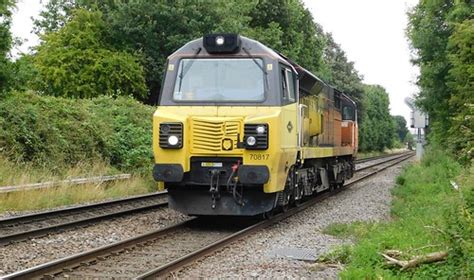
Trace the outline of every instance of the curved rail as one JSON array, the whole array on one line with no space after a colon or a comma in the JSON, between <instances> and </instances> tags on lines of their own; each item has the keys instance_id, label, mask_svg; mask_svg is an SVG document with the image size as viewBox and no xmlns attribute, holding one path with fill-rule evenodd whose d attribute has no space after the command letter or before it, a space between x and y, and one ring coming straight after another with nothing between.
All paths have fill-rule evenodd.
<instances>
[{"instance_id":1,"label":"curved rail","mask_svg":"<svg viewBox=\"0 0 474 280\"><path fill-rule=\"evenodd\" d=\"M249 225L238 227L225 233L216 235L191 251L183 251L178 254L169 248L176 250L176 243L171 242L171 246L165 247L175 237L181 244L185 244L184 248L190 248L193 244L202 242L199 236L210 236L210 232L198 227L191 237L182 234L199 224L200 219L196 218L159 230L95 249L17 272L4 276L4 279L26 279L41 276L55 277L62 273L67 277L83 276L100 278L107 277L112 278L116 276L126 277L130 276L136 279L151 279L164 276L185 266L235 241L289 217L328 197L347 189L343 188L331 193L327 192L312 198L296 207L263 221L254 222ZM381 163L382 167L346 183L344 187L348 187L412 157L411 153L399 158ZM125 270L126 275L116 270L125 269L121 264L120 258L128 254L132 254L130 258L136 261L142 260L146 263L135 264L133 269ZM102 261L108 261L113 267L102 266L96 267ZM164 263L160 267L151 269L147 268L154 263ZM99 273L110 273L111 269L113 274L104 275ZM162 258L165 254L169 259ZM169 255L175 255L170 259ZM126 266L130 263L125 261ZM129 275L131 272L135 276Z\"/></svg>"}]
</instances>

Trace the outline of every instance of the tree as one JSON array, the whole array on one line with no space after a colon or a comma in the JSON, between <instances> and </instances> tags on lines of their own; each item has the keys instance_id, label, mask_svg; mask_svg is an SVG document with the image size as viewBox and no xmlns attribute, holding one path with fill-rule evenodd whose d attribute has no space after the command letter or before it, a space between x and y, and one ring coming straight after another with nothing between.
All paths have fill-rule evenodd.
<instances>
[{"instance_id":1,"label":"tree","mask_svg":"<svg viewBox=\"0 0 474 280\"><path fill-rule=\"evenodd\" d=\"M235 0L214 2L208 1L155 1L137 0L133 1L119 0L115 1L73 0L51 0L35 24L38 32L46 33L58 31L70 17L74 9L81 8L89 10L98 10L102 12L107 31L103 34L105 43L109 48L139 54L140 62L144 69L149 95L146 102L151 104L157 101L160 88L166 57L190 40L198 38L208 33L219 32L235 32L258 40L281 52L303 66L316 73L324 67L321 59L324 42L324 37L319 33L310 13L299 0L279 1L277 6L274 1L265 0L257 1L239 1Z\"/></svg>"},{"instance_id":2,"label":"tree","mask_svg":"<svg viewBox=\"0 0 474 280\"><path fill-rule=\"evenodd\" d=\"M108 43L115 48L132 52L139 52L142 58L141 62L145 70L146 82L150 93L147 103L155 103L158 97L167 56L189 41L215 31L228 29L222 23L236 22L239 13L231 14L230 6L233 2L220 2L213 4L203 1L177 1L172 3L161 1L152 2L141 0L129 2L118 2L115 9L108 14L107 22L109 31L107 35ZM235 19L232 22L229 18Z\"/></svg>"},{"instance_id":3,"label":"tree","mask_svg":"<svg viewBox=\"0 0 474 280\"><path fill-rule=\"evenodd\" d=\"M259 31L255 38L275 49L310 71L317 74L323 73L323 65L322 56L325 38L318 33L319 26L315 23L310 11L304 7L300 0L259 0L250 12L251 20L249 24L250 28ZM265 34L267 30L275 30L276 28L282 32L273 32L276 36L270 39L277 41L270 41L266 38L260 38L259 34Z\"/></svg>"},{"instance_id":4,"label":"tree","mask_svg":"<svg viewBox=\"0 0 474 280\"><path fill-rule=\"evenodd\" d=\"M409 14L409 25L407 33L412 45L414 55L413 64L420 66L420 75L417 82L420 87L420 93L417 99L418 104L430 115L430 135L429 139L447 145L448 149L463 161L468 162L474 158L474 139L472 123L474 96L474 72L472 67L474 60L472 45L474 31L473 24L474 12L472 3L468 0L453 1L449 0L422 0Z\"/></svg>"},{"instance_id":5,"label":"tree","mask_svg":"<svg viewBox=\"0 0 474 280\"><path fill-rule=\"evenodd\" d=\"M407 147L409 150L413 150L413 149L415 145L415 141L414 137L411 133L407 133L403 141L403 143L406 143Z\"/></svg>"},{"instance_id":6,"label":"tree","mask_svg":"<svg viewBox=\"0 0 474 280\"><path fill-rule=\"evenodd\" d=\"M9 87L10 71L10 61L8 55L12 45L12 35L10 31L11 21L11 17L12 15L11 10L15 5L15 1L11 0L2 0L0 3L0 93L5 90Z\"/></svg>"},{"instance_id":7,"label":"tree","mask_svg":"<svg viewBox=\"0 0 474 280\"><path fill-rule=\"evenodd\" d=\"M409 131L407 127L407 123L404 117L399 115L395 116L392 116L394 120L395 124L396 133L398 137L398 140L403 143L406 136L409 132Z\"/></svg>"},{"instance_id":8,"label":"tree","mask_svg":"<svg viewBox=\"0 0 474 280\"><path fill-rule=\"evenodd\" d=\"M326 46L324 50L324 58L330 69L330 76L328 81L334 86L347 94L360 103L362 93L363 91L362 78L354 66L354 62L349 61L344 51L334 40L330 33L326 33Z\"/></svg>"},{"instance_id":9,"label":"tree","mask_svg":"<svg viewBox=\"0 0 474 280\"><path fill-rule=\"evenodd\" d=\"M358 122L360 125L364 120L363 108L362 95L364 90L361 76L355 68L354 66L354 62L349 61L343 49L334 40L330 33L325 33L326 42L326 46L324 49L323 57L329 69L329 73L328 82L351 97L356 103L359 117Z\"/></svg>"},{"instance_id":10,"label":"tree","mask_svg":"<svg viewBox=\"0 0 474 280\"><path fill-rule=\"evenodd\" d=\"M42 35L43 42L37 48L37 52L34 59L36 68L39 76L34 86L39 91L51 95L84 98L88 98L103 95L115 96L122 95L131 95L142 99L146 94L146 87L144 82L143 71L136 57L126 52L112 50L103 42L103 35L105 31L105 24L102 18L102 13L98 11L93 12L82 9L78 9L67 23L60 30Z\"/></svg>"},{"instance_id":11,"label":"tree","mask_svg":"<svg viewBox=\"0 0 474 280\"><path fill-rule=\"evenodd\" d=\"M451 125L448 131L449 141L451 148L457 157L462 161L468 162L474 158L474 60L474 52L473 48L474 36L474 19L469 19L457 24L453 33L450 37L448 44L448 59L452 67L448 72L447 85L452 91L449 102Z\"/></svg>"},{"instance_id":12,"label":"tree","mask_svg":"<svg viewBox=\"0 0 474 280\"><path fill-rule=\"evenodd\" d=\"M364 115L364 122L360 125L359 146L361 151L368 151L375 150L382 151L386 148L393 148L393 141L395 138L395 124L389 113L389 98L385 89L378 85L365 85L364 88L363 102L365 110L363 113Z\"/></svg>"},{"instance_id":13,"label":"tree","mask_svg":"<svg viewBox=\"0 0 474 280\"><path fill-rule=\"evenodd\" d=\"M18 58L10 64L10 70L11 74L9 82L11 89L15 90L24 91L30 89L35 82L37 78L38 73L34 65L34 56L30 54L24 54Z\"/></svg>"}]
</instances>

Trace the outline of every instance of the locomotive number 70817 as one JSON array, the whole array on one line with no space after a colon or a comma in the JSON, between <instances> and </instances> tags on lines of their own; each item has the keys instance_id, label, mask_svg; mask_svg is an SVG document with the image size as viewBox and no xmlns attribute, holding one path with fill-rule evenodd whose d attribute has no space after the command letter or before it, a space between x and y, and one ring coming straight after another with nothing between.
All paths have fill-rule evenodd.
<instances>
[{"instance_id":1,"label":"locomotive number 70817","mask_svg":"<svg viewBox=\"0 0 474 280\"><path fill-rule=\"evenodd\" d=\"M269 156L269 154L250 154L250 159L253 160L268 160Z\"/></svg>"}]
</instances>

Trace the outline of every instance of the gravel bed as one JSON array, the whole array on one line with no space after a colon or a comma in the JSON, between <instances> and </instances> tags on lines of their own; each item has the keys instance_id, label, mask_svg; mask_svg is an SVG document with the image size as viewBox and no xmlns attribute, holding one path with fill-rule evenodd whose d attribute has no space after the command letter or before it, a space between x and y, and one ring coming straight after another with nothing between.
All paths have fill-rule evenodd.
<instances>
[{"instance_id":1,"label":"gravel bed","mask_svg":"<svg viewBox=\"0 0 474 280\"><path fill-rule=\"evenodd\" d=\"M342 240L322 233L322 229L333 223L347 223L357 221L377 221L389 219L389 214L391 198L390 189L394 186L395 178L400 173L402 166L398 165L390 168L371 178L355 185L341 193L311 207L300 213L255 234L245 240L239 241L223 249L217 253L203 259L172 275L182 279L209 278L228 278L295 279L337 279L338 268L315 269L311 262L294 260L289 258L271 256L274 250L284 248L291 248L308 249L317 256L327 252L334 246L352 242L348 240ZM409 160L401 164L405 165Z\"/></svg>"},{"instance_id":2,"label":"gravel bed","mask_svg":"<svg viewBox=\"0 0 474 280\"><path fill-rule=\"evenodd\" d=\"M59 233L54 233L50 235L0 247L0 276L57 259L116 242L155 230L188 219L188 217L172 210L164 208L125 216L105 221L83 228L72 229Z\"/></svg>"}]
</instances>

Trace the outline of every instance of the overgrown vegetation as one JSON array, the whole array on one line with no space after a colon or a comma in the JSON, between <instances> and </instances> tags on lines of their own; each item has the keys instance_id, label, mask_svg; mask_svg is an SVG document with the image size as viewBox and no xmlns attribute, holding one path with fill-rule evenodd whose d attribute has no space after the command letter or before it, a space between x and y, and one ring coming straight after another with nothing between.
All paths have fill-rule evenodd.
<instances>
[{"instance_id":1,"label":"overgrown vegetation","mask_svg":"<svg viewBox=\"0 0 474 280\"><path fill-rule=\"evenodd\" d=\"M95 184L87 184L77 185L61 184L55 187L45 189L22 191L7 193L0 193L0 213L7 211L20 211L45 209L82 203L122 197L156 191L156 185L147 170L147 174L133 174L131 179L121 180ZM66 179L79 178L84 178L97 176L118 174L122 172L108 163L100 159L79 161L74 165L62 163L63 162L50 163L45 166L39 166L34 162L12 161L0 155L0 186L13 186L41 182L58 182Z\"/></svg>"},{"instance_id":2,"label":"overgrown vegetation","mask_svg":"<svg viewBox=\"0 0 474 280\"><path fill-rule=\"evenodd\" d=\"M416 102L430 115L430 139L439 144L441 143L463 163L469 163L474 157L474 68L474 53L472 43L474 39L474 7L471 0L454 1L450 0L421 0L417 6L409 13L409 27L407 32L413 48L414 56L413 63L420 67L420 75L417 82L420 88L420 92Z\"/></svg>"},{"instance_id":3,"label":"overgrown vegetation","mask_svg":"<svg viewBox=\"0 0 474 280\"><path fill-rule=\"evenodd\" d=\"M421 163L412 165L405 169L397 179L397 185L393 190L394 199L391 210L392 217L391 221L376 224L368 224L359 222L347 225L337 224L329 226L324 232L343 237L350 236L356 238L357 243L351 250L351 255L343 258L350 260L347 266L340 276L344 279L386 279L399 278L432 279L472 279L474 275L474 168L464 169L455 161L439 150L429 150ZM399 254L397 258L405 260L435 252L447 252L448 256L444 261L427 264L422 264L414 268L403 270L396 266L386 264L386 260L380 255L388 250L393 250ZM458 191L453 188L451 181L456 182L459 187Z\"/></svg>"},{"instance_id":4,"label":"overgrown vegetation","mask_svg":"<svg viewBox=\"0 0 474 280\"><path fill-rule=\"evenodd\" d=\"M89 98L103 95L110 96L117 96L130 95L136 98L142 98L146 96L146 89L143 68L138 62L138 58L126 52L113 50L105 43L104 35L107 30L100 11L87 11L83 9L76 9L69 23L56 32L48 33L42 36L43 43L37 48L34 63L38 75L32 84L33 89L49 95L80 98Z\"/></svg>"},{"instance_id":5,"label":"overgrown vegetation","mask_svg":"<svg viewBox=\"0 0 474 280\"><path fill-rule=\"evenodd\" d=\"M130 172L149 173L152 165L151 138L151 118L154 108L139 103L131 98L122 97L114 99L109 97L79 100L56 97L40 96L30 92L14 92L1 99L0 106L0 142L1 152L14 162L31 162L36 165L60 172L61 169L74 166L81 162L104 161L121 171Z\"/></svg>"}]
</instances>

